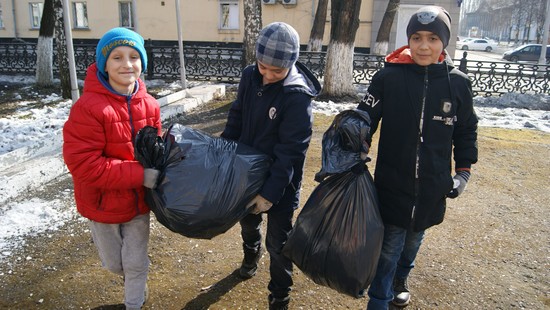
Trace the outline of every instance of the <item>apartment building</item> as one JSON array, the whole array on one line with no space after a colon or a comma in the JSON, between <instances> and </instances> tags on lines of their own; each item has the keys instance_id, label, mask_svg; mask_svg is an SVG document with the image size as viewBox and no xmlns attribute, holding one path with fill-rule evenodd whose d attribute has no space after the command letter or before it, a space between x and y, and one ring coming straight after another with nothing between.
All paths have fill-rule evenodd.
<instances>
[{"instance_id":1,"label":"apartment building","mask_svg":"<svg viewBox=\"0 0 550 310\"><path fill-rule=\"evenodd\" d=\"M159 41L177 41L178 36L176 6L176 0L68 0L73 40L98 39L110 28L120 26L137 30L144 38ZM230 43L241 44L243 39L244 16L243 0L180 0L180 10L182 34L184 42L211 43ZM21 39L37 39L44 0L0 0L0 40ZM301 44L307 45L316 10L318 0L262 0L262 21L264 25L274 21L286 22L294 26L301 37ZM363 0L359 14L360 24L356 36L355 47L368 52L375 40L388 0ZM459 8L456 0L438 0L420 4L415 0L402 0L400 8L395 18L389 46L390 50L403 44L404 27L409 17L415 9L423 5L436 4L445 7L453 17L453 33L457 30ZM324 45L328 44L330 29L330 2L324 39Z\"/></svg>"}]
</instances>

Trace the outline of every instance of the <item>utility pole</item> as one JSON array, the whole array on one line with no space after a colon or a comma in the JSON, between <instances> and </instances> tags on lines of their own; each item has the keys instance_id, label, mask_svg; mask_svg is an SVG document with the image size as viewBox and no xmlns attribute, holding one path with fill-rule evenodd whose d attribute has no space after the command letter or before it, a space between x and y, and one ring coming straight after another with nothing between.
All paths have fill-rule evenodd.
<instances>
[{"instance_id":1,"label":"utility pole","mask_svg":"<svg viewBox=\"0 0 550 310\"><path fill-rule=\"evenodd\" d=\"M63 0L62 4L63 6L63 14L67 45L67 54L69 65L69 69L71 85L71 96L74 104L79 98L79 92L76 71L73 46L72 35L69 6L68 0Z\"/></svg>"},{"instance_id":2,"label":"utility pole","mask_svg":"<svg viewBox=\"0 0 550 310\"><path fill-rule=\"evenodd\" d=\"M137 2L136 0L132 0L131 10L132 20L132 25L135 32L139 33L139 25L137 15Z\"/></svg>"},{"instance_id":3,"label":"utility pole","mask_svg":"<svg viewBox=\"0 0 550 310\"><path fill-rule=\"evenodd\" d=\"M179 51L180 63L180 70L182 89L185 90L187 89L186 83L185 66L183 48L183 41L182 34L181 19L180 0L176 0L176 6L177 24L178 30L177 28L178 38Z\"/></svg>"},{"instance_id":4,"label":"utility pole","mask_svg":"<svg viewBox=\"0 0 550 310\"><path fill-rule=\"evenodd\" d=\"M546 0L546 15L544 24L543 29L544 30L543 35L541 52L539 60L539 64L541 64L541 65L546 63L546 54L549 34L550 20L550 2Z\"/></svg>"}]
</instances>

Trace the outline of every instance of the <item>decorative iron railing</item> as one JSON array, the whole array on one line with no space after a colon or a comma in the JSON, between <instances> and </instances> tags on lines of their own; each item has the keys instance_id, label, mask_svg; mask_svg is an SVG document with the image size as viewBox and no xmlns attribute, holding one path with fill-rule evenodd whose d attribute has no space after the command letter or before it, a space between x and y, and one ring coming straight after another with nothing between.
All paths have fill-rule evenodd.
<instances>
[{"instance_id":1,"label":"decorative iron railing","mask_svg":"<svg viewBox=\"0 0 550 310\"><path fill-rule=\"evenodd\" d=\"M469 61L465 52L463 58L454 60L456 66L471 78L474 95L491 96L498 96L509 92L517 93L550 94L550 65L543 65L528 63L493 62L479 61ZM186 71L186 77L190 80L228 82L238 82L242 68L242 50L238 48L217 47L184 46L184 59ZM145 44L148 55L148 66L145 77L149 79L180 80L180 71L179 50L177 44L171 46L165 45L161 46L155 45L149 41ZM21 74L30 75L34 74L36 65L36 43L13 43L0 43L0 74ZM384 66L384 57L373 55L356 53L353 59L353 75L354 83L361 84L368 84L374 74ZM80 78L84 77L88 66L95 61L95 44L75 44L74 49L77 74ZM326 61L326 52L307 52L300 52L300 61L310 68L313 73L319 78L323 78ZM57 63L57 54L54 48L54 64ZM58 74L57 66L54 65L54 74Z\"/></svg>"}]
</instances>

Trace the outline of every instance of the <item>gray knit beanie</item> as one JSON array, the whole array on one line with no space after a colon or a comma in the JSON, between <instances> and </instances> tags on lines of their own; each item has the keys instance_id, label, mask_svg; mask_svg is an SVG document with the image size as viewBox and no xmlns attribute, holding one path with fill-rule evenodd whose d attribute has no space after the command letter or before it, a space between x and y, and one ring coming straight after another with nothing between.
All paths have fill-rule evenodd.
<instances>
[{"instance_id":1,"label":"gray knit beanie","mask_svg":"<svg viewBox=\"0 0 550 310\"><path fill-rule=\"evenodd\" d=\"M444 8L437 6L424 6L415 12L410 19L407 28L407 37L409 41L412 35L418 31L428 31L434 33L439 36L443 44L443 48L447 48L450 39L451 19L450 15Z\"/></svg>"},{"instance_id":2,"label":"gray knit beanie","mask_svg":"<svg viewBox=\"0 0 550 310\"><path fill-rule=\"evenodd\" d=\"M267 65L284 68L291 68L298 59L300 46L299 39L299 35L293 27L283 22L274 22L262 29L259 35L256 45L256 57L258 61Z\"/></svg>"}]
</instances>

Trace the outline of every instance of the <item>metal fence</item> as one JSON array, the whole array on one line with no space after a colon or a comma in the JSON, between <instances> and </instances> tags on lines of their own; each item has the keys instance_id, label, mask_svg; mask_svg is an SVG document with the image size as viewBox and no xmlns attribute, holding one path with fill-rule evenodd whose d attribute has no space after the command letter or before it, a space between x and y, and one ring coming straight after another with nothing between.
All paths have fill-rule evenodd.
<instances>
[{"instance_id":1,"label":"metal fence","mask_svg":"<svg viewBox=\"0 0 550 310\"><path fill-rule=\"evenodd\" d=\"M497 96L511 92L515 93L548 94L550 90L550 65L542 65L527 63L519 63L475 61L468 61L466 52L463 58L454 60L456 66L471 78L474 95ZM184 46L186 77L190 80L203 81L238 82L243 65L242 56L242 49L213 46L209 47L193 46ZM160 46L148 41L146 47L148 56L147 79L179 80L180 76L179 49L176 43L172 46L164 45ZM34 74L36 65L36 43L13 43L0 43L0 74L23 74L30 75ZM384 57L373 55L356 53L353 59L353 78L355 84L368 84L374 74L384 66ZM84 78L87 67L95 61L95 44L75 44L74 49L77 74L80 78ZM319 78L323 78L326 60L326 52L304 52L300 52L300 60ZM54 48L54 64L57 63L57 54ZM58 74L57 66L54 65L54 74Z\"/></svg>"}]
</instances>

